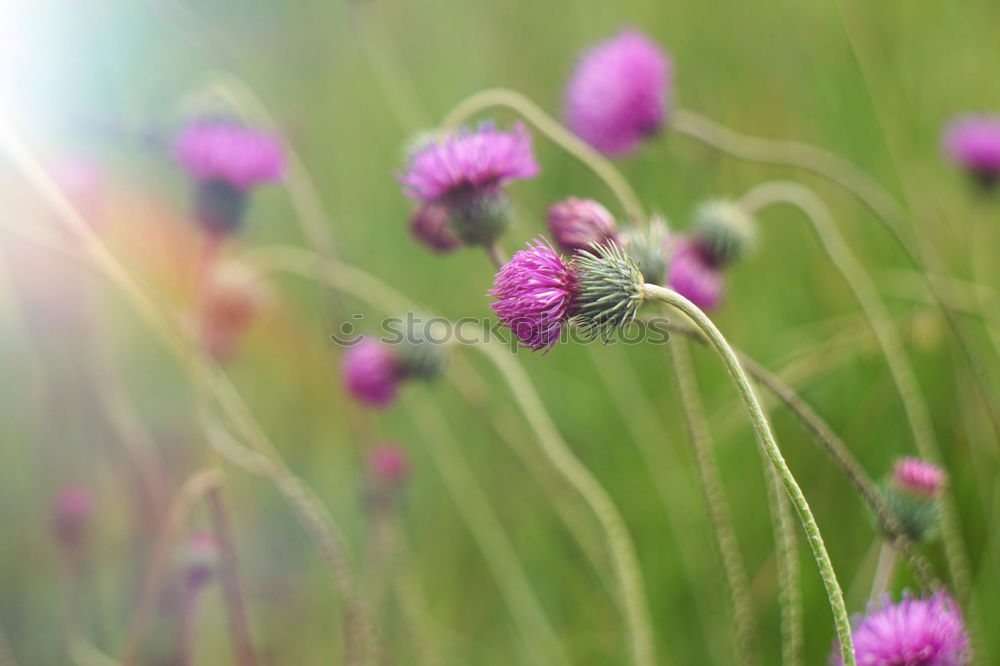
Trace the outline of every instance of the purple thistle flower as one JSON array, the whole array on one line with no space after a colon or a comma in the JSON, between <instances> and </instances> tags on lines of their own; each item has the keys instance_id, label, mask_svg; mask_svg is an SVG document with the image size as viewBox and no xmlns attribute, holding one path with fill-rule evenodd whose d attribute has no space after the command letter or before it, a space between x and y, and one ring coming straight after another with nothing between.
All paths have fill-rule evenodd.
<instances>
[{"instance_id":1,"label":"purple thistle flower","mask_svg":"<svg viewBox=\"0 0 1000 666\"><path fill-rule=\"evenodd\" d=\"M201 588L210 580L218 565L219 557L219 547L215 536L206 530L193 533L188 541L183 547L180 554L182 572L186 583L193 590Z\"/></svg>"},{"instance_id":2,"label":"purple thistle flower","mask_svg":"<svg viewBox=\"0 0 1000 666\"><path fill-rule=\"evenodd\" d=\"M93 507L93 498L91 492L85 487L78 485L67 485L61 489L55 499L52 518L54 531L57 538L63 546L70 550L76 549L85 538L91 519Z\"/></svg>"},{"instance_id":3,"label":"purple thistle flower","mask_svg":"<svg viewBox=\"0 0 1000 666\"><path fill-rule=\"evenodd\" d=\"M614 217L606 208L597 202L589 199L569 198L548 207L547 223L557 246L568 255L580 250L588 250L592 243L604 244L610 242L618 243L618 234Z\"/></svg>"},{"instance_id":4,"label":"purple thistle flower","mask_svg":"<svg viewBox=\"0 0 1000 666\"><path fill-rule=\"evenodd\" d=\"M391 486L400 485L409 475L410 465L409 458L402 448L394 444L382 444L372 448L368 456L368 466L370 475L380 483Z\"/></svg>"},{"instance_id":5,"label":"purple thistle flower","mask_svg":"<svg viewBox=\"0 0 1000 666\"><path fill-rule=\"evenodd\" d=\"M703 248L695 242L687 238L680 238L675 241L668 276L668 283L672 289L686 298L703 310L710 310L715 308L721 300L724 289L722 275Z\"/></svg>"},{"instance_id":6,"label":"purple thistle flower","mask_svg":"<svg viewBox=\"0 0 1000 666\"><path fill-rule=\"evenodd\" d=\"M984 186L991 187L1000 179L1000 116L971 115L957 119L948 126L944 132L943 143L945 151L955 163L966 169Z\"/></svg>"},{"instance_id":7,"label":"purple thistle flower","mask_svg":"<svg viewBox=\"0 0 1000 666\"><path fill-rule=\"evenodd\" d=\"M182 131L175 144L175 156L196 182L195 211L197 219L208 232L221 235L231 233L239 227L245 212L247 191L258 185L279 180L284 173L285 159L282 144L277 138L233 122L218 120L201 120L193 123Z\"/></svg>"},{"instance_id":8,"label":"purple thistle flower","mask_svg":"<svg viewBox=\"0 0 1000 666\"><path fill-rule=\"evenodd\" d=\"M510 133L497 130L490 124L484 124L474 132L464 127L442 140L429 142L413 154L408 171L399 177L407 197L428 202L444 202L457 196L464 197L471 191L496 191L510 181L534 177L540 170L533 154L531 138L523 124L517 123Z\"/></svg>"},{"instance_id":9,"label":"purple thistle flower","mask_svg":"<svg viewBox=\"0 0 1000 666\"><path fill-rule=\"evenodd\" d=\"M528 348L545 353L556 343L570 316L575 315L575 301L578 289L578 275L546 241L538 239L526 249L516 252L509 262L502 267L495 277L493 289L488 294L497 300L490 305L501 321Z\"/></svg>"},{"instance_id":10,"label":"purple thistle flower","mask_svg":"<svg viewBox=\"0 0 1000 666\"><path fill-rule=\"evenodd\" d=\"M442 139L429 142L412 154L408 171L398 176L406 196L429 203L442 204L447 208L451 229L459 240L466 245L491 245L509 224L508 205L503 186L513 180L533 177L540 171L532 151L531 137L522 124L517 123L511 132L501 132L489 124L484 124L474 131L463 128Z\"/></svg>"},{"instance_id":11,"label":"purple thistle flower","mask_svg":"<svg viewBox=\"0 0 1000 666\"><path fill-rule=\"evenodd\" d=\"M201 120L193 123L183 130L177 140L175 148L177 158L195 181L223 181L241 190L247 190L257 185L279 180L284 172L284 152L281 142L272 136L237 123L217 120Z\"/></svg>"},{"instance_id":12,"label":"purple thistle flower","mask_svg":"<svg viewBox=\"0 0 1000 666\"><path fill-rule=\"evenodd\" d=\"M366 337L345 352L342 368L344 385L351 395L361 403L374 407L386 407L396 399L399 385L405 376L401 363L396 353L387 346L371 338Z\"/></svg>"},{"instance_id":13,"label":"purple thistle flower","mask_svg":"<svg viewBox=\"0 0 1000 666\"><path fill-rule=\"evenodd\" d=\"M668 100L671 75L671 62L661 48L636 29L625 29L615 37L597 45L582 56L568 85L565 99L567 123L574 132L600 152L613 156L628 153L640 145L645 138L659 131L663 124Z\"/></svg>"},{"instance_id":14,"label":"purple thistle flower","mask_svg":"<svg viewBox=\"0 0 1000 666\"><path fill-rule=\"evenodd\" d=\"M896 486L917 495L929 497L935 496L944 484L945 476L944 471L939 467L931 463L912 457L898 460L894 467L892 479Z\"/></svg>"},{"instance_id":15,"label":"purple thistle flower","mask_svg":"<svg viewBox=\"0 0 1000 666\"><path fill-rule=\"evenodd\" d=\"M461 247L461 243L450 229L450 216L448 210L445 206L434 203L421 203L413 213L410 220L410 227L411 235L418 241L432 250L439 253L446 253Z\"/></svg>"},{"instance_id":16,"label":"purple thistle flower","mask_svg":"<svg viewBox=\"0 0 1000 666\"><path fill-rule=\"evenodd\" d=\"M916 599L905 596L898 604L893 604L887 594L879 607L871 606L865 616L856 618L852 639L859 666L965 666L971 658L970 642L958 606L948 594L939 592L929 599ZM835 647L829 661L836 666L842 666L843 662L839 655L839 647Z\"/></svg>"}]
</instances>

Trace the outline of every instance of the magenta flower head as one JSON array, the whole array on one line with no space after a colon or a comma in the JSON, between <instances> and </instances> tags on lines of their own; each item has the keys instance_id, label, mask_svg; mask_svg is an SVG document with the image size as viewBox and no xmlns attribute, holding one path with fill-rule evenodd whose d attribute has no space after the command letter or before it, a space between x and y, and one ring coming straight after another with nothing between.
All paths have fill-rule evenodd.
<instances>
[{"instance_id":1,"label":"magenta flower head","mask_svg":"<svg viewBox=\"0 0 1000 666\"><path fill-rule=\"evenodd\" d=\"M368 455L367 461L369 474L379 484L389 486L397 486L402 484L409 475L410 467L409 457L402 448L394 444L383 444L372 448Z\"/></svg>"},{"instance_id":2,"label":"magenta flower head","mask_svg":"<svg viewBox=\"0 0 1000 666\"><path fill-rule=\"evenodd\" d=\"M557 247L570 256L576 251L589 249L592 244L606 244L610 242L618 243L618 233L615 220L611 213L599 203L590 199L568 198L549 207L547 221L553 239Z\"/></svg>"},{"instance_id":3,"label":"magenta flower head","mask_svg":"<svg viewBox=\"0 0 1000 666\"><path fill-rule=\"evenodd\" d=\"M369 337L365 337L346 351L343 360L342 370L344 385L352 396L360 402L372 407L383 408L394 402L398 394L399 385L403 381L405 374L400 358L391 347Z\"/></svg>"},{"instance_id":4,"label":"magenta flower head","mask_svg":"<svg viewBox=\"0 0 1000 666\"><path fill-rule=\"evenodd\" d=\"M218 235L228 235L240 227L245 213L248 191L259 185L276 181L282 177L285 167L284 150L280 141L275 137L231 121L212 119L194 121L184 129L176 140L175 153L178 160L196 183L195 212L198 221L207 232Z\"/></svg>"},{"instance_id":5,"label":"magenta flower head","mask_svg":"<svg viewBox=\"0 0 1000 666\"><path fill-rule=\"evenodd\" d=\"M987 188L993 188L1000 179L1000 116L984 116L967 116L960 118L949 125L944 132L943 140L944 150L955 163L966 170L980 183Z\"/></svg>"},{"instance_id":6,"label":"magenta flower head","mask_svg":"<svg viewBox=\"0 0 1000 666\"><path fill-rule=\"evenodd\" d=\"M217 541L211 533L204 531L200 531L191 535L188 541L182 548L180 555L180 563L183 576L190 589L199 589L210 580L218 566L219 556L219 549Z\"/></svg>"},{"instance_id":7,"label":"magenta flower head","mask_svg":"<svg viewBox=\"0 0 1000 666\"><path fill-rule=\"evenodd\" d=\"M905 596L898 604L893 604L887 595L879 606L871 606L866 615L856 618L852 636L857 662L861 666L965 666L971 660L971 645L961 614L954 600L944 592L939 592L929 599L916 599ZM836 666L844 666L839 654L839 647L835 647L829 661Z\"/></svg>"},{"instance_id":8,"label":"magenta flower head","mask_svg":"<svg viewBox=\"0 0 1000 666\"><path fill-rule=\"evenodd\" d=\"M675 238L668 274L668 282L670 287L703 310L712 310L718 306L723 296L724 291L723 278L718 268L703 248L697 243L688 238Z\"/></svg>"},{"instance_id":9,"label":"magenta flower head","mask_svg":"<svg viewBox=\"0 0 1000 666\"><path fill-rule=\"evenodd\" d=\"M894 484L898 487L911 493L927 497L935 497L943 486L945 479L944 471L940 467L916 458L904 458L897 461L894 468L892 478Z\"/></svg>"},{"instance_id":10,"label":"magenta flower head","mask_svg":"<svg viewBox=\"0 0 1000 666\"><path fill-rule=\"evenodd\" d=\"M398 176L407 197L427 202L445 205L449 211L453 233L466 245L488 245L496 240L509 223L508 205L504 190L505 185L514 180L535 177L540 170L533 154L531 138L524 126L518 122L511 132L502 132L490 124L484 124L474 131L463 128L446 137L428 142L411 155L408 171Z\"/></svg>"},{"instance_id":11,"label":"magenta flower head","mask_svg":"<svg viewBox=\"0 0 1000 666\"><path fill-rule=\"evenodd\" d=\"M503 325L510 329L522 344L530 349L547 353L558 341L563 329L572 321L586 332L608 332L632 322L642 299L643 277L634 263L618 245L593 246L590 251L580 251L571 262L565 261L545 240L538 240L519 252L497 273L490 295L497 300L491 306Z\"/></svg>"},{"instance_id":12,"label":"magenta flower head","mask_svg":"<svg viewBox=\"0 0 1000 666\"><path fill-rule=\"evenodd\" d=\"M491 306L503 325L510 329L523 345L535 351L546 353L556 344L566 323L575 312L575 305L579 287L577 274L546 241L536 240L528 249L518 251L497 273L490 296L497 300Z\"/></svg>"},{"instance_id":13,"label":"magenta flower head","mask_svg":"<svg viewBox=\"0 0 1000 666\"><path fill-rule=\"evenodd\" d=\"M644 139L658 132L662 127L668 103L671 69L670 60L661 48L637 30L627 28L613 38L594 47L582 56L567 87L565 103L567 124L576 134L600 152L613 156L628 153L640 145Z\"/></svg>"},{"instance_id":14,"label":"magenta flower head","mask_svg":"<svg viewBox=\"0 0 1000 666\"><path fill-rule=\"evenodd\" d=\"M452 231L450 225L450 213L445 205L434 203L421 203L412 214L410 221L410 227L411 235L418 241L436 253L447 253L459 248L462 244Z\"/></svg>"},{"instance_id":15,"label":"magenta flower head","mask_svg":"<svg viewBox=\"0 0 1000 666\"><path fill-rule=\"evenodd\" d=\"M75 550L84 540L90 523L93 506L93 498L90 491L85 487L77 485L67 485L61 489L55 499L52 513L53 529L56 537L61 544L69 550Z\"/></svg>"}]
</instances>

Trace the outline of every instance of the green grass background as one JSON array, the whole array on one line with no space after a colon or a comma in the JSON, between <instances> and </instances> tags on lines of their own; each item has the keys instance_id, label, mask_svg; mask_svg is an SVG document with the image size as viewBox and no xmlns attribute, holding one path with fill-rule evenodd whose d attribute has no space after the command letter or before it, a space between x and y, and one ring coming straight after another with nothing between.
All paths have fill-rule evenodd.
<instances>
[{"instance_id":1,"label":"green grass background","mask_svg":"<svg viewBox=\"0 0 1000 666\"><path fill-rule=\"evenodd\" d=\"M315 181L340 255L447 317L486 316L492 270L480 252L435 257L413 243L405 230L410 207L392 178L408 138L436 123L463 96L494 85L518 89L555 115L578 51L630 24L664 44L676 68L671 102L753 135L809 141L841 154L872 174L908 206L908 229L938 248L955 276L970 278L970 228L978 223L984 255L997 246L997 205L977 201L961 177L940 157L939 130L956 112L999 109L1000 6L988 0L893 2L760 0L572 2L505 1L202 2L94 0L28 12L24 30L41 36L31 50L9 52L31 104L23 110L51 154L65 147L100 155L116 188L182 212L187 184L167 154L93 129L91 123L169 129L179 121L180 101L216 70L228 71L246 82L276 119ZM394 571L417 591L422 624L405 621L394 593L380 611L394 664L414 663L414 634L440 648L443 664L535 664L413 418L436 404L516 548L517 555L574 665L625 664L628 660L624 629L613 599L551 508L551 499L498 437L492 421L506 422L552 479L504 384L473 354L460 350L489 380L477 411L445 381L405 391L400 404L383 413L360 412L340 389L324 292L296 278L275 278L276 302L228 372L286 460L319 494L344 529L355 561L364 561L369 532L362 502L361 452L376 441L396 440L411 452L415 470L400 507L402 543ZM46 384L72 384L88 341L51 327L21 338L10 315L3 318L0 477L0 622L22 664L65 664L64 615L81 614L95 643L114 654L124 634L149 538L136 539L124 466L107 445L108 428L90 404L52 403L26 388L26 343L42 348ZM613 495L629 526L641 561L661 664L735 664L728 600L664 347L646 346L596 350L635 376L655 412L621 413L585 349L561 346L545 357L518 353L568 443ZM844 192L791 170L737 162L669 130L619 165L646 205L683 230L696 203L710 196L736 196L765 179L792 177L814 186L831 207L848 242L879 281L917 369L956 492L985 631L979 635L980 664L1000 660L1000 639L989 628L1000 609L997 444L956 344L938 312L893 296L888 272L907 265L875 218ZM828 342L847 329L857 332L843 358L796 384L876 478L914 448L893 383L851 295L797 212L785 209L762 213L760 251L728 274L728 299L715 319L731 341L774 369L797 353L822 368ZM226 478L255 638L272 664L341 663L340 608L335 587L317 552L273 487L234 468ZM771 528L754 438L716 358L694 349L698 374L758 613L760 664L778 663L780 646ZM174 362L111 289L101 287L94 335L109 346L175 484L212 458L192 423L191 390ZM862 611L870 582L875 531L854 492L789 415L773 410L778 438L815 511L853 611ZM50 497L69 480L87 483L99 492L92 575L80 610L72 611L47 526ZM568 195L596 197L621 214L602 185L578 163L536 134L542 176L513 187L519 216L503 243L508 253L542 230L546 205ZM239 247L305 243L282 189L259 191ZM831 617L813 561L801 547L807 664L823 663L833 636ZM228 663L224 616L216 587L201 615L198 663ZM997 357L977 320L973 324L987 372L998 371ZM640 456L626 419L656 453L651 466ZM555 483L601 543L583 502ZM3 174L14 189L24 186L6 162ZM903 572L893 581L896 592L913 582ZM349 301L372 322L380 314ZM924 548L941 567L941 547ZM7 212L14 225L33 223Z\"/></svg>"}]
</instances>

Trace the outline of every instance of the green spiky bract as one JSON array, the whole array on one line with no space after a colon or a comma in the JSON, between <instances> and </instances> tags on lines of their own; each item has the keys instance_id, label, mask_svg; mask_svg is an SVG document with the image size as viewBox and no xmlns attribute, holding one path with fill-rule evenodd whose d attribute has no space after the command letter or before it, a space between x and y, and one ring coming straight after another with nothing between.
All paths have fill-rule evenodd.
<instances>
[{"instance_id":1,"label":"green spiky bract","mask_svg":"<svg viewBox=\"0 0 1000 666\"><path fill-rule=\"evenodd\" d=\"M451 229L463 244L470 246L480 245L487 246L495 242L510 224L510 207L509 200L503 192L497 191L488 193L476 192L462 192L449 196L448 205L451 215L450 222Z\"/></svg>"},{"instance_id":2,"label":"green spiky bract","mask_svg":"<svg viewBox=\"0 0 1000 666\"><path fill-rule=\"evenodd\" d=\"M577 309L570 321L586 334L607 339L611 333L631 323L634 319L637 311L643 300L643 276L635 262L621 247L614 243L604 245L592 244L589 250L580 251L571 262L578 275L578 286Z\"/></svg>"}]
</instances>

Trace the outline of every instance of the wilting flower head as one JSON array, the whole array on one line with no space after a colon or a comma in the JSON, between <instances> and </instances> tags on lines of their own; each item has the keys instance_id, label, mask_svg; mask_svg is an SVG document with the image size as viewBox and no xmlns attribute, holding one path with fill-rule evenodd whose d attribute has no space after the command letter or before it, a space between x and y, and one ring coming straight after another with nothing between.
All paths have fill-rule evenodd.
<instances>
[{"instance_id":1,"label":"wilting flower head","mask_svg":"<svg viewBox=\"0 0 1000 666\"><path fill-rule=\"evenodd\" d=\"M379 483L385 485L396 486L404 482L409 474L410 468L409 458L402 448L394 444L382 444L371 449L368 455L367 462L370 475Z\"/></svg>"},{"instance_id":2,"label":"wilting flower head","mask_svg":"<svg viewBox=\"0 0 1000 666\"><path fill-rule=\"evenodd\" d=\"M366 337L346 351L343 360L342 370L345 387L356 400L373 407L385 407L394 401L398 393L398 387L405 376L398 356L392 348L373 339Z\"/></svg>"},{"instance_id":3,"label":"wilting flower head","mask_svg":"<svg viewBox=\"0 0 1000 666\"><path fill-rule=\"evenodd\" d=\"M694 235L700 246L710 257L716 266L724 266L738 260L754 247L757 237L757 226L753 216L737 203L719 199L705 202L695 210Z\"/></svg>"},{"instance_id":4,"label":"wilting flower head","mask_svg":"<svg viewBox=\"0 0 1000 666\"><path fill-rule=\"evenodd\" d=\"M198 325L199 341L202 350L216 360L222 362L229 359L243 335L256 318L268 297L267 289L251 271L241 264L229 261L212 269L205 279L202 291Z\"/></svg>"},{"instance_id":5,"label":"wilting flower head","mask_svg":"<svg viewBox=\"0 0 1000 666\"><path fill-rule=\"evenodd\" d=\"M93 506L93 499L89 490L83 486L75 485L67 485L61 489L55 499L52 518L55 535L63 546L70 549L77 547L82 541L89 525Z\"/></svg>"},{"instance_id":6,"label":"wilting flower head","mask_svg":"<svg viewBox=\"0 0 1000 666\"><path fill-rule=\"evenodd\" d=\"M217 120L199 120L189 125L182 131L175 144L176 157L196 182L195 211L198 220L207 231L218 234L231 233L239 227L246 209L246 193L255 186L280 179L285 169L283 146L277 138L231 121Z\"/></svg>"},{"instance_id":7,"label":"wilting flower head","mask_svg":"<svg viewBox=\"0 0 1000 666\"><path fill-rule=\"evenodd\" d=\"M497 273L490 296L497 300L490 305L504 325L508 327L525 346L533 350L547 352L557 341L569 317L575 314L575 303L578 287L578 275L545 240L536 240L533 245L529 243L528 249L518 251Z\"/></svg>"},{"instance_id":8,"label":"wilting flower head","mask_svg":"<svg viewBox=\"0 0 1000 666\"><path fill-rule=\"evenodd\" d=\"M215 538L210 532L200 531L191 535L188 541L184 544L180 553L181 567L185 581L190 588L198 589L210 580L218 565L219 555L219 547Z\"/></svg>"},{"instance_id":9,"label":"wilting flower head","mask_svg":"<svg viewBox=\"0 0 1000 666\"><path fill-rule=\"evenodd\" d=\"M674 244L668 275L669 286L703 310L710 310L715 308L721 300L724 289L722 276L715 264L699 244L687 238L677 238Z\"/></svg>"},{"instance_id":10,"label":"wilting flower head","mask_svg":"<svg viewBox=\"0 0 1000 666\"><path fill-rule=\"evenodd\" d=\"M915 494L930 497L935 496L943 485L945 478L944 472L940 467L916 458L903 458L896 462L893 472L893 482L900 488Z\"/></svg>"},{"instance_id":11,"label":"wilting flower head","mask_svg":"<svg viewBox=\"0 0 1000 666\"><path fill-rule=\"evenodd\" d=\"M589 250L579 252L569 264L545 241L537 240L526 249L519 251L497 274L490 295L497 300L491 306L503 324L511 330L523 345L533 350L546 352L557 342L564 327L571 321L587 332L606 332L631 322L642 299L642 276L635 264L620 247L614 244L594 246Z\"/></svg>"},{"instance_id":12,"label":"wilting flower head","mask_svg":"<svg viewBox=\"0 0 1000 666\"><path fill-rule=\"evenodd\" d=\"M947 593L939 592L929 599L904 598L896 605L886 596L879 607L872 605L865 616L856 618L852 637L858 666L963 666L969 663L971 656L970 642L958 606ZM836 666L844 665L836 646L829 661Z\"/></svg>"},{"instance_id":13,"label":"wilting flower head","mask_svg":"<svg viewBox=\"0 0 1000 666\"><path fill-rule=\"evenodd\" d=\"M547 222L556 246L568 255L580 250L586 250L593 244L605 244L611 242L618 242L618 233L614 217L606 208L596 201L588 199L569 198L548 207Z\"/></svg>"},{"instance_id":14,"label":"wilting flower head","mask_svg":"<svg viewBox=\"0 0 1000 666\"><path fill-rule=\"evenodd\" d=\"M461 247L461 241L455 236L450 227L450 215L447 207L441 204L424 202L420 204L414 211L410 220L410 227L411 235L417 240L435 252L444 253L449 252Z\"/></svg>"},{"instance_id":15,"label":"wilting flower head","mask_svg":"<svg viewBox=\"0 0 1000 666\"><path fill-rule=\"evenodd\" d=\"M943 141L945 150L954 162L967 170L978 180L986 186L993 186L1000 178L1000 116L987 116L965 116L951 123L945 130Z\"/></svg>"},{"instance_id":16,"label":"wilting flower head","mask_svg":"<svg viewBox=\"0 0 1000 666\"><path fill-rule=\"evenodd\" d=\"M565 104L568 126L581 138L601 152L610 155L620 155L635 149L645 138L659 131L663 123L668 99L672 65L662 49L637 30L627 28L613 38L594 47L583 55L568 85Z\"/></svg>"},{"instance_id":17,"label":"wilting flower head","mask_svg":"<svg viewBox=\"0 0 1000 666\"><path fill-rule=\"evenodd\" d=\"M531 137L522 124L517 123L511 132L500 131L490 124L484 124L474 131L463 128L442 139L428 142L411 156L408 170L398 177L407 197L428 202L441 203L448 207L454 232L462 242L471 245L492 243L509 222L503 187L512 180L534 177L540 171L532 151Z\"/></svg>"}]
</instances>

